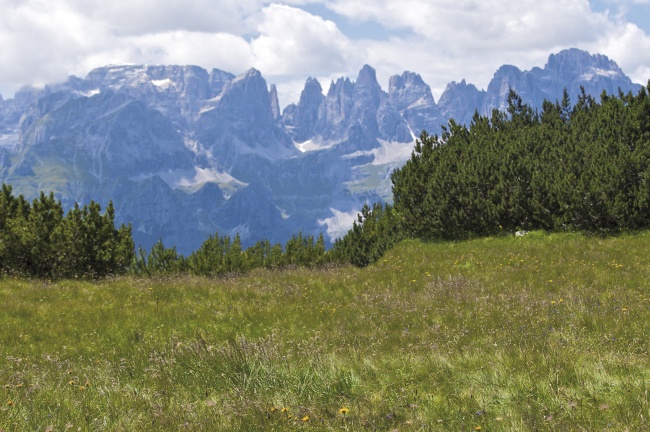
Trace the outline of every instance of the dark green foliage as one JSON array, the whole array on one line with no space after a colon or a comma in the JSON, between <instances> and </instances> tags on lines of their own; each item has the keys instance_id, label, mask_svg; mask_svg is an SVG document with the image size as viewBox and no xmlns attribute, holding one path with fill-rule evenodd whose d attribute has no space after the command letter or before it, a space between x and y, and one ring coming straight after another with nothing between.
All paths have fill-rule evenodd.
<instances>
[{"instance_id":1,"label":"dark green foliage","mask_svg":"<svg viewBox=\"0 0 650 432\"><path fill-rule=\"evenodd\" d=\"M409 161L392 175L394 205L365 205L352 229L327 252L323 237L296 235L283 246L262 240L244 251L238 234L234 239L217 233L187 258L157 242L148 253L141 249L134 260L130 227L114 228L112 203L101 216L99 205L93 203L81 209L77 206L64 216L59 202L43 194L31 205L21 197L12 197L10 187L4 185L0 196L0 268L3 272L47 277L98 276L123 272L128 264L133 274L150 276L183 273L210 276L245 272L255 268L278 268L298 266L316 266L334 262L364 266L375 261L403 237L454 240L532 229L609 233L650 227L650 83L637 94L601 95L600 103L583 91L573 107L566 90L561 101L543 103L541 112L532 111L515 92L509 92L507 113L494 110L489 118L476 113L469 128L451 119L439 138L422 132Z\"/></svg>"},{"instance_id":2,"label":"dark green foliage","mask_svg":"<svg viewBox=\"0 0 650 432\"><path fill-rule=\"evenodd\" d=\"M309 267L324 264L326 259L324 239L321 233L315 242L313 236L303 236L301 232L296 236L294 236L286 242L285 251L282 264L292 266L304 266Z\"/></svg>"},{"instance_id":3,"label":"dark green foliage","mask_svg":"<svg viewBox=\"0 0 650 432\"><path fill-rule=\"evenodd\" d=\"M53 194L46 196L43 192L31 205L21 196L14 198L9 185L3 185L0 195L0 269L1 273L43 278L80 277L102 277L107 275L124 273L132 261L134 246L131 235L131 227L122 226L116 230L114 224L114 210L111 202L107 207L106 211L102 216L99 204L92 202L81 209L77 206L65 215L61 203L55 200Z\"/></svg>"},{"instance_id":4,"label":"dark green foliage","mask_svg":"<svg viewBox=\"0 0 650 432\"><path fill-rule=\"evenodd\" d=\"M175 247L169 248L165 247L160 238L152 247L149 254L140 246L135 257L130 270L133 274L144 276L163 275L170 275L178 273L183 269L184 261L181 255L178 254Z\"/></svg>"},{"instance_id":5,"label":"dark green foliage","mask_svg":"<svg viewBox=\"0 0 650 432\"><path fill-rule=\"evenodd\" d=\"M217 233L205 241L200 248L186 258L178 254L174 248L169 249L164 247L161 240L156 243L149 254L141 248L131 268L133 274L146 276L163 275L182 273L205 276L216 276L229 274L244 273L255 268L265 268L276 269L292 266L302 266L309 267L322 265L330 261L331 257L325 250L325 243L322 234L315 240L313 236L304 236L300 233L288 240L284 249L279 243L272 246L268 240L260 241L246 250L242 249L240 237L238 233L232 241L229 236L221 236Z\"/></svg>"},{"instance_id":6,"label":"dark green foliage","mask_svg":"<svg viewBox=\"0 0 650 432\"><path fill-rule=\"evenodd\" d=\"M353 222L353 227L343 238L336 241L331 253L335 261L351 263L358 266L365 266L379 259L387 249L391 248L394 244L403 238L398 218L393 208L388 205L383 206L376 203L371 209L366 203L358 217L358 221Z\"/></svg>"},{"instance_id":7,"label":"dark green foliage","mask_svg":"<svg viewBox=\"0 0 650 432\"><path fill-rule=\"evenodd\" d=\"M648 228L650 224L650 84L637 95L619 93L618 97L602 93L600 103L583 91L573 108L566 89L561 102L544 102L541 113L535 112L513 91L509 92L507 113L494 110L490 117L475 115L469 128L450 120L440 137L422 133L408 162L392 173L394 207L375 204L372 209L365 205L359 219L345 237L336 242L332 253L336 260L361 265L376 261L392 244L405 237L431 239L455 240L532 229L605 233Z\"/></svg>"},{"instance_id":8,"label":"dark green foliage","mask_svg":"<svg viewBox=\"0 0 650 432\"><path fill-rule=\"evenodd\" d=\"M239 235L237 235L232 243L230 237L224 236L219 236L217 232L214 236L210 236L197 251L193 252L187 260L187 271L191 274L211 276L229 273L242 272L248 270L245 257L243 254Z\"/></svg>"},{"instance_id":9,"label":"dark green foliage","mask_svg":"<svg viewBox=\"0 0 650 432\"><path fill-rule=\"evenodd\" d=\"M512 91L509 96L508 115L495 111L490 118L476 115L469 129L451 120L441 137L422 134L409 161L392 175L395 212L399 213L403 235L411 237L445 239L451 240L509 232L521 229L574 230L605 233L650 227L649 197L650 159L650 99L645 88L638 94L602 95L600 104L583 92L573 109L566 92L561 102L545 102L541 113L534 112ZM353 230L348 236L358 236Z\"/></svg>"}]
</instances>

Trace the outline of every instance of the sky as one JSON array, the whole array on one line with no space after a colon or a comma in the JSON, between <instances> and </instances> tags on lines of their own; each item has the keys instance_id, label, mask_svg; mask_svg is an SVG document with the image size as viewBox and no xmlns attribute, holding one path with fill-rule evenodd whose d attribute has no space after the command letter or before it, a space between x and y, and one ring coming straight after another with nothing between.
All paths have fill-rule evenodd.
<instances>
[{"instance_id":1,"label":"sky","mask_svg":"<svg viewBox=\"0 0 650 432\"><path fill-rule=\"evenodd\" d=\"M272 2L253 0L0 0L0 94L7 100L22 86L61 82L71 75L83 77L94 68L112 64L188 64L240 74L251 68L259 69L269 84L277 84L281 106L297 101L307 77L317 77L326 93L331 81L343 75L355 80L362 65L368 64L375 68L380 85L387 90L389 77L407 71L418 72L431 88L436 101L449 82L465 80L485 89L499 66L510 63L523 70L544 66L550 54L574 47L605 55L616 62L632 80L645 85L650 78L650 0L289 0Z\"/></svg>"}]
</instances>

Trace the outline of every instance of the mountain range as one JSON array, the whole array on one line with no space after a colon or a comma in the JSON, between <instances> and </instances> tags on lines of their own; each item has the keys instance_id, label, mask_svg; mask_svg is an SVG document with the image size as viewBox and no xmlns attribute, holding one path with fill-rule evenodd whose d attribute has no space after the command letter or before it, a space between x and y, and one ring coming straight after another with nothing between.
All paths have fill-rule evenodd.
<instances>
[{"instance_id":1,"label":"mountain range","mask_svg":"<svg viewBox=\"0 0 650 432\"><path fill-rule=\"evenodd\" d=\"M565 88L574 102L582 89L596 98L602 93L637 92L641 86L632 82L612 59L573 48L550 55L546 66L525 71L509 65L499 68L485 91L463 81L449 83L437 103L421 76L410 71L390 78L386 91L379 85L374 68L364 65L354 81L344 76L330 83L326 94L319 80L308 77L298 102L281 110L275 86L268 84L259 71L252 69L238 76L214 68L211 72L196 66L157 66L135 65L107 66L93 70L84 78L72 76L67 81L38 88L24 87L11 99L0 99L0 178L17 192L33 199L41 190L54 192L66 207L94 200L105 206L111 199L115 205L117 222L132 223L135 242L147 248L159 239L186 254L197 248L210 234L240 235L245 246L262 239L283 243L293 234L316 235L323 231L330 242L347 231L363 203L391 200L390 173L409 159L415 139L423 130L437 134L450 118L468 125L475 112L488 116L493 109L506 110L508 90L513 89L532 107L539 110L544 100L557 101Z\"/></svg>"}]
</instances>

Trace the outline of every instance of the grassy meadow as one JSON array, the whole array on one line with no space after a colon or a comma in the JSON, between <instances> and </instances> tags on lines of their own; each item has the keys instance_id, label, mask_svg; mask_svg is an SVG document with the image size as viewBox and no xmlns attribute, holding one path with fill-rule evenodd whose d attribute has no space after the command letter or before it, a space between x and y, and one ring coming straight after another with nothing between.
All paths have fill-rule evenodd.
<instances>
[{"instance_id":1,"label":"grassy meadow","mask_svg":"<svg viewBox=\"0 0 650 432\"><path fill-rule=\"evenodd\" d=\"M348 267L314 270L258 271L239 277L216 279L180 277L161 280L121 278L111 280L49 282L0 279L0 431L140 431L153 430L231 431L235 430L464 431L556 430L561 431L650 431L650 253L650 232L602 238L573 234L530 233L522 238L508 236L453 243L402 242L375 264L363 269Z\"/></svg>"}]
</instances>

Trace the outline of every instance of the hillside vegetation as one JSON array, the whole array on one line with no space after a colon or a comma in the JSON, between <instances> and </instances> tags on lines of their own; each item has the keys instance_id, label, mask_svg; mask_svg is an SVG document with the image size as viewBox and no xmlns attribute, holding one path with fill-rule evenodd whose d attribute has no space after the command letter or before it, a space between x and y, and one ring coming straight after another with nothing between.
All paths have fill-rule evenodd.
<instances>
[{"instance_id":1,"label":"hillside vegetation","mask_svg":"<svg viewBox=\"0 0 650 432\"><path fill-rule=\"evenodd\" d=\"M451 120L440 137L423 132L417 141L410 160L391 174L394 205L365 205L351 230L327 252L323 236L296 234L283 245L261 240L244 250L238 234L233 238L215 233L188 257L182 256L159 241L148 252L142 249L134 251L131 227L114 228L112 203L103 216L95 202L81 209L77 206L65 216L60 203L42 193L31 205L22 196L12 197L11 187L4 185L0 197L0 273L42 278L91 277L127 273L144 276L180 274L211 276L246 272L256 268L279 268L349 263L361 266L374 262L397 242L407 238L459 240L532 229L554 232L589 232L603 235L650 228L650 83L636 94L600 95L600 102L583 92L573 106L565 89L563 101L543 102L541 112L533 110L514 92L509 93L507 112L493 111L490 117L475 114L468 128Z\"/></svg>"},{"instance_id":2,"label":"hillside vegetation","mask_svg":"<svg viewBox=\"0 0 650 432\"><path fill-rule=\"evenodd\" d=\"M0 303L4 306L0 315L0 430L386 430L650 430L648 340L650 332L650 257L650 164L650 97L644 88L637 94L602 95L600 103L583 94L573 108L568 100L544 104L541 114L533 111L511 92L508 114L494 112L490 118L475 116L470 128L451 122L441 137L422 134L410 161L392 175L394 204L365 206L350 232L327 251L322 237L296 235L283 246L263 241L244 251L239 238L215 235L187 258L159 242L148 252L134 250L130 227L114 228L112 204L102 216L97 203L65 213L53 197L43 194L31 204L4 186L0 195ZM535 230L521 237L511 234L518 230ZM14 279L34 275L41 280Z\"/></svg>"},{"instance_id":3,"label":"hillside vegetation","mask_svg":"<svg viewBox=\"0 0 650 432\"><path fill-rule=\"evenodd\" d=\"M131 226L114 227L114 208L110 201L103 215L100 205L92 201L82 208L77 205L65 214L60 201L56 201L52 192L47 196L42 191L39 197L31 203L21 195L14 197L11 186L3 184L0 193L0 275L44 278L76 278L80 277L93 278L125 273L134 260L134 244L132 237Z\"/></svg>"},{"instance_id":4,"label":"hillside vegetation","mask_svg":"<svg viewBox=\"0 0 650 432\"><path fill-rule=\"evenodd\" d=\"M565 90L563 101L544 102L541 112L532 110L511 90L508 99L509 105L506 113L495 110L489 117L476 114L468 127L452 121L440 137L422 134L409 161L392 175L394 206L367 205L353 230L336 245L335 249L350 262L363 265L376 259L398 239L407 238L458 240L521 230L540 229L556 232L579 231L607 234L650 228L650 82L647 89L643 87L638 94L601 95L599 102L583 92L573 107Z\"/></svg>"},{"instance_id":5,"label":"hillside vegetation","mask_svg":"<svg viewBox=\"0 0 650 432\"><path fill-rule=\"evenodd\" d=\"M258 269L238 278L212 279L185 276L162 279L120 278L89 282L68 280L52 283L5 278L0 286L0 327L0 429L8 431L119 430L354 430L484 430L648 430L650 426L648 384L650 377L650 295L647 284L650 274L650 232L604 238L573 234L545 234L534 231L523 237L506 236L444 243L405 240L368 268L344 267L315 270L295 269L282 272Z\"/></svg>"}]
</instances>

